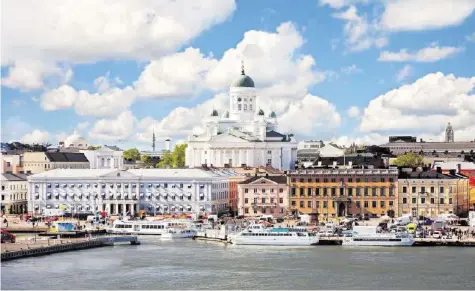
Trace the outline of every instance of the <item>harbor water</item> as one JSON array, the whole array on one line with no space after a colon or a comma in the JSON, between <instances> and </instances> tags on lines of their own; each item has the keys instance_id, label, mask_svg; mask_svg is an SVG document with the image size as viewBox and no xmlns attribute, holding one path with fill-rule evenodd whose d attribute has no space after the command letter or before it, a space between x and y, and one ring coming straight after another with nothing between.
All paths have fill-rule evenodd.
<instances>
[{"instance_id":1,"label":"harbor water","mask_svg":"<svg viewBox=\"0 0 475 291\"><path fill-rule=\"evenodd\" d=\"M158 238L147 237L141 239L142 244L137 246L123 245L22 259L2 263L1 270L1 289L86 289L90 290L105 289L265 289L471 289L475 284L473 265L475 254L474 248L442 247L373 248L346 248L338 246L288 247L233 246L220 243L186 240L162 240Z\"/></svg>"}]
</instances>

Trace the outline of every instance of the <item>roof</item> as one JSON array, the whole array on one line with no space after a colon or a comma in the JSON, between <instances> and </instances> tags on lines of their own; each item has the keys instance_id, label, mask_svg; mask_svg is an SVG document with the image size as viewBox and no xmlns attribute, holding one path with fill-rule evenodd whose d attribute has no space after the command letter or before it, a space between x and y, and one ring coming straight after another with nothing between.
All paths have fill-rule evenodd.
<instances>
[{"instance_id":1,"label":"roof","mask_svg":"<svg viewBox=\"0 0 475 291\"><path fill-rule=\"evenodd\" d=\"M234 87L243 87L254 88L255 86L254 81L248 76L243 74L233 82L231 86Z\"/></svg>"},{"instance_id":2,"label":"roof","mask_svg":"<svg viewBox=\"0 0 475 291\"><path fill-rule=\"evenodd\" d=\"M26 181L27 179L27 175L23 174L15 174L9 173L6 173L2 174L2 180L5 181L5 180L10 181Z\"/></svg>"},{"instance_id":3,"label":"roof","mask_svg":"<svg viewBox=\"0 0 475 291\"><path fill-rule=\"evenodd\" d=\"M399 175L399 179L459 179L462 177L449 175L438 173L438 172L434 170L429 170L431 171L423 171L417 172L419 171L414 171L408 172L400 171Z\"/></svg>"},{"instance_id":4,"label":"roof","mask_svg":"<svg viewBox=\"0 0 475 291\"><path fill-rule=\"evenodd\" d=\"M115 151L122 151L122 149L118 148L120 147L114 146L104 145L104 148L108 148Z\"/></svg>"},{"instance_id":5,"label":"roof","mask_svg":"<svg viewBox=\"0 0 475 291\"><path fill-rule=\"evenodd\" d=\"M266 137L274 137L285 138L285 135L284 135L273 130L269 131L266 132Z\"/></svg>"},{"instance_id":6,"label":"roof","mask_svg":"<svg viewBox=\"0 0 475 291\"><path fill-rule=\"evenodd\" d=\"M241 184L248 184L263 178L277 183L280 184L287 184L287 177L285 176L280 175L278 176L272 176L268 175L270 176L254 176L240 183Z\"/></svg>"},{"instance_id":7,"label":"roof","mask_svg":"<svg viewBox=\"0 0 475 291\"><path fill-rule=\"evenodd\" d=\"M216 177L216 175L211 172L200 169L131 169L126 172L143 177L169 178L186 178L190 179L197 178L207 178Z\"/></svg>"},{"instance_id":8,"label":"roof","mask_svg":"<svg viewBox=\"0 0 475 291\"><path fill-rule=\"evenodd\" d=\"M93 178L117 171L117 169L55 169L47 171L42 173L31 175L30 178Z\"/></svg>"},{"instance_id":9,"label":"roof","mask_svg":"<svg viewBox=\"0 0 475 291\"><path fill-rule=\"evenodd\" d=\"M460 169L463 170L475 170L475 163L469 162L434 162L433 168L441 167L444 170L458 169L458 165L460 165Z\"/></svg>"},{"instance_id":10,"label":"roof","mask_svg":"<svg viewBox=\"0 0 475 291\"><path fill-rule=\"evenodd\" d=\"M89 162L85 155L82 153L78 153L58 152L47 152L45 154L51 163L52 162Z\"/></svg>"}]
</instances>

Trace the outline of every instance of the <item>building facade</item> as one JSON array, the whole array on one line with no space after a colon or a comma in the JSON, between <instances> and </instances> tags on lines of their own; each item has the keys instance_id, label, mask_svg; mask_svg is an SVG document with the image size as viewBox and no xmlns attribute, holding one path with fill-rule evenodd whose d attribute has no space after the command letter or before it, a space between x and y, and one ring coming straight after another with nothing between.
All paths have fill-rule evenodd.
<instances>
[{"instance_id":1,"label":"building facade","mask_svg":"<svg viewBox=\"0 0 475 291\"><path fill-rule=\"evenodd\" d=\"M27 176L23 174L2 173L0 177L1 177L1 208L2 214L19 214L26 213L27 209L27 195L28 189Z\"/></svg>"},{"instance_id":2,"label":"building facade","mask_svg":"<svg viewBox=\"0 0 475 291\"><path fill-rule=\"evenodd\" d=\"M105 211L110 214L137 214L140 209L152 214L181 214L186 213L205 214L225 212L228 208L228 179L200 169L132 169L127 171L112 169L57 169L30 176L28 180L28 211L37 214L44 213L46 209L63 209L67 212L78 213Z\"/></svg>"},{"instance_id":3,"label":"building facade","mask_svg":"<svg viewBox=\"0 0 475 291\"><path fill-rule=\"evenodd\" d=\"M124 165L123 151L116 147L104 146L96 150L81 150L81 153L83 153L89 162L91 169L123 169Z\"/></svg>"},{"instance_id":4,"label":"building facade","mask_svg":"<svg viewBox=\"0 0 475 291\"><path fill-rule=\"evenodd\" d=\"M13 155L1 155L0 158L0 173L20 173L24 171L23 168L23 156L19 154L15 154Z\"/></svg>"},{"instance_id":5,"label":"building facade","mask_svg":"<svg viewBox=\"0 0 475 291\"><path fill-rule=\"evenodd\" d=\"M287 180L287 176L257 176L257 175L238 184L238 211L239 215L250 216L273 215L274 217L285 216L288 210L289 201Z\"/></svg>"},{"instance_id":6,"label":"building facade","mask_svg":"<svg viewBox=\"0 0 475 291\"><path fill-rule=\"evenodd\" d=\"M40 173L54 169L88 169L90 165L89 161L83 153L54 152L25 152L23 155L23 168L26 173L31 174L35 174Z\"/></svg>"},{"instance_id":7,"label":"building facade","mask_svg":"<svg viewBox=\"0 0 475 291\"><path fill-rule=\"evenodd\" d=\"M243 67L241 76L231 85L229 96L230 108L220 116L217 110L213 110L206 123L206 130L203 134L189 136L186 152L186 167L256 167L269 165L274 168L287 170L293 168L297 157L297 143L292 134L282 134L277 131L277 116L273 111L266 117L264 111L258 107L256 91L253 80L245 75Z\"/></svg>"},{"instance_id":8,"label":"building facade","mask_svg":"<svg viewBox=\"0 0 475 291\"><path fill-rule=\"evenodd\" d=\"M424 216L427 217L436 217L442 214L452 213L458 215L462 214L467 212L469 207L469 193L468 178L461 175L457 175L453 170L451 174L444 174L440 171L430 170L432 171L413 171L407 172L403 170L400 175L398 182L399 186L398 201L400 215L410 214L414 217Z\"/></svg>"},{"instance_id":9,"label":"building facade","mask_svg":"<svg viewBox=\"0 0 475 291\"><path fill-rule=\"evenodd\" d=\"M397 187L398 169L305 169L292 171L288 174L288 181L290 189L290 208L293 213L310 214L318 217L321 219L327 219L333 217L343 217L347 215L357 215L373 217L385 215L398 216L397 193Z\"/></svg>"}]
</instances>

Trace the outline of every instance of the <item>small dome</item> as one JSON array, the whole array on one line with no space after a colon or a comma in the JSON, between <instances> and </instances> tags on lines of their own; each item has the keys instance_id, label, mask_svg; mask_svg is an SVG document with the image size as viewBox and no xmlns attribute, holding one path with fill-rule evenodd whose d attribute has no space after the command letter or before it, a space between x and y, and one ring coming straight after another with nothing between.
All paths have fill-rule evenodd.
<instances>
[{"instance_id":1,"label":"small dome","mask_svg":"<svg viewBox=\"0 0 475 291\"><path fill-rule=\"evenodd\" d=\"M273 110L269 115L269 118L276 118L276 114Z\"/></svg>"},{"instance_id":2,"label":"small dome","mask_svg":"<svg viewBox=\"0 0 475 291\"><path fill-rule=\"evenodd\" d=\"M213 109L211 116L219 116L218 113L219 112L215 109Z\"/></svg>"},{"instance_id":3,"label":"small dome","mask_svg":"<svg viewBox=\"0 0 475 291\"><path fill-rule=\"evenodd\" d=\"M254 81L249 76L245 75L242 75L232 83L232 87L243 87L254 88L255 86Z\"/></svg>"},{"instance_id":4,"label":"small dome","mask_svg":"<svg viewBox=\"0 0 475 291\"><path fill-rule=\"evenodd\" d=\"M258 115L260 116L264 116L265 115L263 110L261 109L259 109Z\"/></svg>"}]
</instances>

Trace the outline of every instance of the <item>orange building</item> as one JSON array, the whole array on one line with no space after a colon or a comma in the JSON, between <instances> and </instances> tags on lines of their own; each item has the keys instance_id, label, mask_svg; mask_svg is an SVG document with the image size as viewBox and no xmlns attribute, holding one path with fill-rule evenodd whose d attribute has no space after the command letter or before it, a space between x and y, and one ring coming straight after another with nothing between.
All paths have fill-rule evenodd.
<instances>
[{"instance_id":1,"label":"orange building","mask_svg":"<svg viewBox=\"0 0 475 291\"><path fill-rule=\"evenodd\" d=\"M293 213L297 211L302 214L311 214L320 218L318 219L327 219L333 217L342 217L348 215L357 215L375 217L384 215L397 216L398 205L397 192L397 187L398 169L304 169L300 170L291 171L288 176L288 182L290 186L290 209Z\"/></svg>"}]
</instances>

